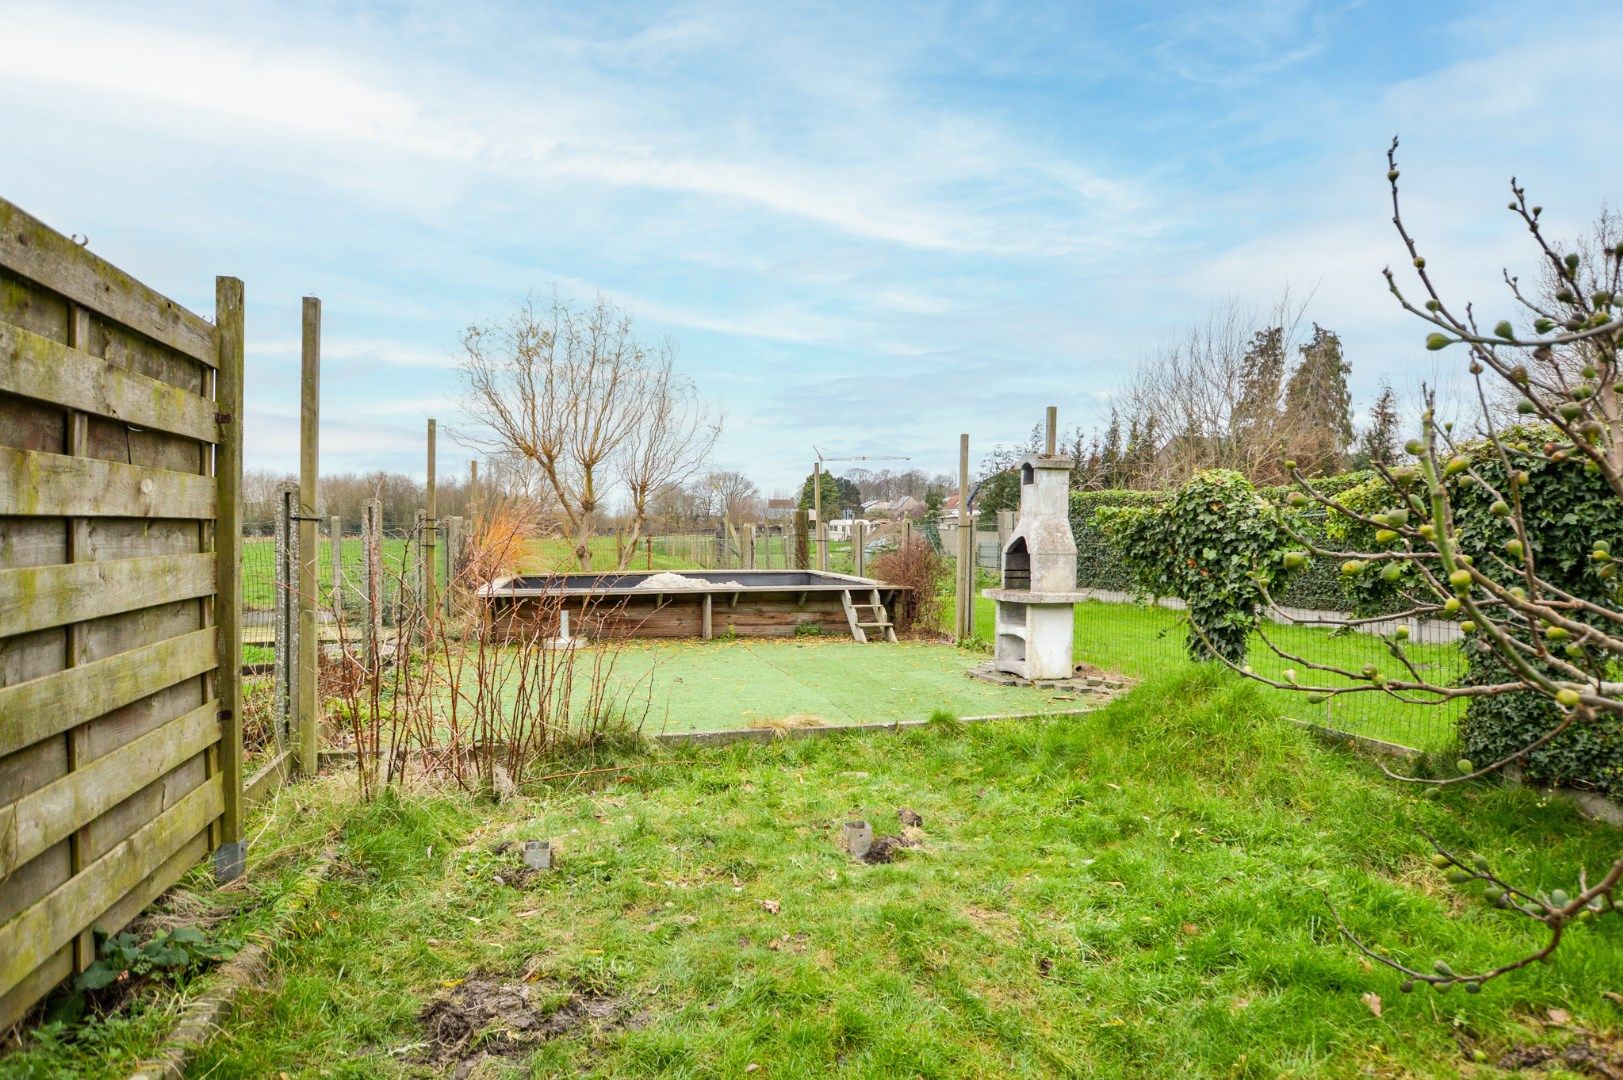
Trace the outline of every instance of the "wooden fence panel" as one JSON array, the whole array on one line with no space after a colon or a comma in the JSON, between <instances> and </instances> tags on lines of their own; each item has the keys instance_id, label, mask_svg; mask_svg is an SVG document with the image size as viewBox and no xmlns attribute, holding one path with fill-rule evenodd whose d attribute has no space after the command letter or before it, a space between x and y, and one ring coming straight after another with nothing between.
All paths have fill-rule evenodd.
<instances>
[{"instance_id":1,"label":"wooden fence panel","mask_svg":"<svg viewBox=\"0 0 1623 1080\"><path fill-rule=\"evenodd\" d=\"M94 960L94 931L115 932L208 851L233 872L241 863L240 604L239 589L242 283L219 278L212 324L0 199L0 1029L10 1024L57 983Z\"/></svg>"}]
</instances>

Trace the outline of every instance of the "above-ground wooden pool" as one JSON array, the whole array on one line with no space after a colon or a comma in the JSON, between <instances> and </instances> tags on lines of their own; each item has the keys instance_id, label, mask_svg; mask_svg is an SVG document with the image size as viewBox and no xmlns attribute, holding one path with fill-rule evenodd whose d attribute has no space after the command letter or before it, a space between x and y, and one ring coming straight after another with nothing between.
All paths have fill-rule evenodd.
<instances>
[{"instance_id":1,"label":"above-ground wooden pool","mask_svg":"<svg viewBox=\"0 0 1623 1080\"><path fill-rule=\"evenodd\" d=\"M582 573L501 578L478 589L479 596L491 605L498 632L558 634L561 612L568 612L570 634L609 638L650 638L793 635L803 626L816 626L820 632L849 635L856 640L894 640L895 599L904 588L876 580L835 573L798 570L711 570L691 571Z\"/></svg>"}]
</instances>

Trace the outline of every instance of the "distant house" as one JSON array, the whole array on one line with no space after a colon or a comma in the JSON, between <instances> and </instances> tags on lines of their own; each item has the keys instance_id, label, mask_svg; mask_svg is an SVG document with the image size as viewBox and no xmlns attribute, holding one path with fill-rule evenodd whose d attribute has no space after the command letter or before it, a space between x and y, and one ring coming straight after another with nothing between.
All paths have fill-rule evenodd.
<instances>
[{"instance_id":1,"label":"distant house","mask_svg":"<svg viewBox=\"0 0 1623 1080\"><path fill-rule=\"evenodd\" d=\"M796 508L796 500L787 498L769 498L766 503L765 517L768 521L788 519L792 517Z\"/></svg>"},{"instance_id":2,"label":"distant house","mask_svg":"<svg viewBox=\"0 0 1623 1080\"><path fill-rule=\"evenodd\" d=\"M896 520L921 517L924 509L923 503L911 496L904 495L892 500L870 500L863 504L863 511L869 518L886 518Z\"/></svg>"}]
</instances>

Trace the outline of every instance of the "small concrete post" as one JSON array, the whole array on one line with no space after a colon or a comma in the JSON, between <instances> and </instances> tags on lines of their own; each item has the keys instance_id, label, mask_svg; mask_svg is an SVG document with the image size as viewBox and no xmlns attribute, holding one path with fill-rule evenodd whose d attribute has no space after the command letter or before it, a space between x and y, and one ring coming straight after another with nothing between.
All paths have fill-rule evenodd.
<instances>
[{"instance_id":1,"label":"small concrete post","mask_svg":"<svg viewBox=\"0 0 1623 1080\"><path fill-rule=\"evenodd\" d=\"M523 856L525 867L532 870L548 870L552 868L553 855L551 846L549 841L525 841L523 852Z\"/></svg>"},{"instance_id":2,"label":"small concrete post","mask_svg":"<svg viewBox=\"0 0 1623 1080\"><path fill-rule=\"evenodd\" d=\"M844 845L853 858L860 859L867 855L872 846L873 832L869 823L863 818L844 822L843 831Z\"/></svg>"}]
</instances>

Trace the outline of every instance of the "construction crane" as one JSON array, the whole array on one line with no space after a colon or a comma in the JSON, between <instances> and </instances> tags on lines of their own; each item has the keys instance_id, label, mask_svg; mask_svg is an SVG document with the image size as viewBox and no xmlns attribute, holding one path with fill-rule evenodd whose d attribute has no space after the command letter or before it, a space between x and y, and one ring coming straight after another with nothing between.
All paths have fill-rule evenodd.
<instances>
[{"instance_id":1,"label":"construction crane","mask_svg":"<svg viewBox=\"0 0 1623 1080\"><path fill-rule=\"evenodd\" d=\"M826 530L821 511L821 477L824 465L829 462L876 461L910 461L911 457L900 455L871 455L825 456L823 450L812 444L817 457L813 477L813 514L815 522L815 545L817 549L818 570L827 572L828 546Z\"/></svg>"}]
</instances>

